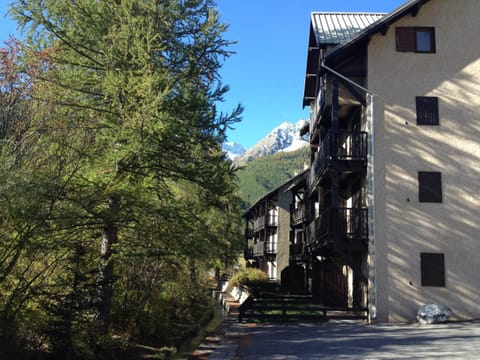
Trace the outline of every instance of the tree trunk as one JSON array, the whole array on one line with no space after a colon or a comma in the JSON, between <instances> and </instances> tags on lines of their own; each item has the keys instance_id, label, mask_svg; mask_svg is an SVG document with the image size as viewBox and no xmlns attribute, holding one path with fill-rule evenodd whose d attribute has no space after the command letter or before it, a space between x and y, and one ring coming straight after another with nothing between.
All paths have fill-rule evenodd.
<instances>
[{"instance_id":1,"label":"tree trunk","mask_svg":"<svg viewBox=\"0 0 480 360\"><path fill-rule=\"evenodd\" d=\"M107 333L110 325L110 311L111 307L114 267L114 260L112 257L113 252L112 247L118 242L117 226L114 220L115 216L118 211L120 203L120 198L111 196L108 201L109 205L110 215L105 221L102 231L101 251L100 256L99 271L97 283L99 297L97 313L97 319L103 333Z\"/></svg>"}]
</instances>

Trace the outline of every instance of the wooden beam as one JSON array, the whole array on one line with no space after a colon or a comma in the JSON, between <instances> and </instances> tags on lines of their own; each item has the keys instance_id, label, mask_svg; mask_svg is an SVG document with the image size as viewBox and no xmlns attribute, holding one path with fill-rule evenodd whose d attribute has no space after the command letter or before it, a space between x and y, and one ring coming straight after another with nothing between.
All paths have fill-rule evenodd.
<instances>
[{"instance_id":1,"label":"wooden beam","mask_svg":"<svg viewBox=\"0 0 480 360\"><path fill-rule=\"evenodd\" d=\"M380 32L384 37L386 35L389 29L389 25L387 24L385 24L381 27Z\"/></svg>"},{"instance_id":2,"label":"wooden beam","mask_svg":"<svg viewBox=\"0 0 480 360\"><path fill-rule=\"evenodd\" d=\"M334 131L338 130L338 119L339 97L339 78L335 75L333 80L332 87L332 103L331 116L332 128Z\"/></svg>"},{"instance_id":3,"label":"wooden beam","mask_svg":"<svg viewBox=\"0 0 480 360\"><path fill-rule=\"evenodd\" d=\"M347 77L366 77L367 73L366 71L347 71L342 73Z\"/></svg>"},{"instance_id":4,"label":"wooden beam","mask_svg":"<svg viewBox=\"0 0 480 360\"><path fill-rule=\"evenodd\" d=\"M342 84L358 101L365 107L366 107L366 102L365 97L360 94L350 83L340 78L339 79L339 80Z\"/></svg>"},{"instance_id":5,"label":"wooden beam","mask_svg":"<svg viewBox=\"0 0 480 360\"><path fill-rule=\"evenodd\" d=\"M417 4L411 8L411 9L410 13L412 17L416 17L422 5L422 4L419 3Z\"/></svg>"}]
</instances>

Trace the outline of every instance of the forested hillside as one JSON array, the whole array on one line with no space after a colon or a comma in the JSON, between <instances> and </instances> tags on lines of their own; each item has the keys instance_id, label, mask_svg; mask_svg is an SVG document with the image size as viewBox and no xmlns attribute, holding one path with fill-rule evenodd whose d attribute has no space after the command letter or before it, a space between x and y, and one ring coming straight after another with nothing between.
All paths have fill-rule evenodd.
<instances>
[{"instance_id":1,"label":"forested hillside","mask_svg":"<svg viewBox=\"0 0 480 360\"><path fill-rule=\"evenodd\" d=\"M237 173L243 208L246 209L261 197L286 181L293 177L304 169L304 164L308 164L309 154L309 148L305 147L293 152L282 152L267 156L260 157L249 162L243 167L238 170Z\"/></svg>"}]
</instances>

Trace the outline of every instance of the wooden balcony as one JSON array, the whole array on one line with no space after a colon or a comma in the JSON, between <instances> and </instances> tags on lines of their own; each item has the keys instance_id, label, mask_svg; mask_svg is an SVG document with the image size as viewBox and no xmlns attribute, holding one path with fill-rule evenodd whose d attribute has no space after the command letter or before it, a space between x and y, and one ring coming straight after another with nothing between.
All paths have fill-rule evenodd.
<instances>
[{"instance_id":1,"label":"wooden balcony","mask_svg":"<svg viewBox=\"0 0 480 360\"><path fill-rule=\"evenodd\" d=\"M307 181L307 191L309 195L313 193L319 183L323 184L328 177L333 169L343 176L347 176L352 173L360 173L366 170L368 151L368 133L362 132L335 131L330 130L326 135L321 144L320 151L316 152Z\"/></svg>"},{"instance_id":2,"label":"wooden balcony","mask_svg":"<svg viewBox=\"0 0 480 360\"><path fill-rule=\"evenodd\" d=\"M263 241L259 241L253 245L253 256L256 257L263 256L264 254L265 246L265 242Z\"/></svg>"},{"instance_id":3,"label":"wooden balcony","mask_svg":"<svg viewBox=\"0 0 480 360\"><path fill-rule=\"evenodd\" d=\"M303 256L305 252L305 248L304 243L298 243L296 244L290 244L290 260L295 261L301 261Z\"/></svg>"},{"instance_id":4,"label":"wooden balcony","mask_svg":"<svg viewBox=\"0 0 480 360\"><path fill-rule=\"evenodd\" d=\"M318 89L314 99L310 104L311 109L310 114L309 129L311 135L315 133L320 126L329 127L331 119L330 112L331 108L333 105L333 94L336 93L338 105L345 108L365 105L364 98L360 98L358 94L355 93L351 85L346 82L335 80L333 76L325 74L321 76L317 76L316 88ZM357 81L361 78L365 78L365 73L362 71L359 72L351 73L351 76L356 77ZM359 81L363 82L364 80Z\"/></svg>"},{"instance_id":5,"label":"wooden balcony","mask_svg":"<svg viewBox=\"0 0 480 360\"><path fill-rule=\"evenodd\" d=\"M364 208L328 208L321 213L314 223L314 232L310 231L310 237L307 237L309 251L320 252L323 250L330 251L365 250L368 242L368 209Z\"/></svg>"},{"instance_id":6,"label":"wooden balcony","mask_svg":"<svg viewBox=\"0 0 480 360\"><path fill-rule=\"evenodd\" d=\"M318 79L317 88L318 86L319 90L315 98L315 100L311 106L310 116L309 127L310 134L313 134L318 127L319 121L320 123L321 116L325 111L327 103L326 98L327 100L327 91L326 74Z\"/></svg>"},{"instance_id":7,"label":"wooden balcony","mask_svg":"<svg viewBox=\"0 0 480 360\"><path fill-rule=\"evenodd\" d=\"M277 253L277 242L275 241L268 240L266 241L259 241L255 244L253 246L253 256L256 257L260 257L268 255L276 255Z\"/></svg>"},{"instance_id":8,"label":"wooden balcony","mask_svg":"<svg viewBox=\"0 0 480 360\"><path fill-rule=\"evenodd\" d=\"M297 226L305 222L306 218L306 212L304 204L301 204L299 207L295 208L291 207L290 211L291 215L291 225L293 226Z\"/></svg>"},{"instance_id":9,"label":"wooden balcony","mask_svg":"<svg viewBox=\"0 0 480 360\"><path fill-rule=\"evenodd\" d=\"M368 132L334 131L330 130L323 140L320 147L320 151L316 153L313 165L315 176L321 175L331 168L335 167L337 171L352 172L362 171L366 167L368 151Z\"/></svg>"},{"instance_id":10,"label":"wooden balcony","mask_svg":"<svg viewBox=\"0 0 480 360\"><path fill-rule=\"evenodd\" d=\"M265 244L265 255L273 255L277 254L277 242L271 241L266 241Z\"/></svg>"},{"instance_id":11,"label":"wooden balcony","mask_svg":"<svg viewBox=\"0 0 480 360\"><path fill-rule=\"evenodd\" d=\"M263 229L267 227L271 227L278 226L278 216L276 215L264 215L257 217L254 221L253 231L256 232Z\"/></svg>"},{"instance_id":12,"label":"wooden balcony","mask_svg":"<svg viewBox=\"0 0 480 360\"><path fill-rule=\"evenodd\" d=\"M310 248L312 244L316 243L315 242L315 241L316 221L312 221L306 228L306 246Z\"/></svg>"}]
</instances>

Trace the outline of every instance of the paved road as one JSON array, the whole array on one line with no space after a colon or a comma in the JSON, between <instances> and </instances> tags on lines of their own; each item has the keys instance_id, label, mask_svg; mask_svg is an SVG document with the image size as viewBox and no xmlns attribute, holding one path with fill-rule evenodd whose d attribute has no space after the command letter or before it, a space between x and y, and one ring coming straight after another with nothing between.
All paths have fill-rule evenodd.
<instances>
[{"instance_id":1,"label":"paved road","mask_svg":"<svg viewBox=\"0 0 480 360\"><path fill-rule=\"evenodd\" d=\"M415 324L407 325L375 324L339 322L333 322L318 324L243 324L233 323L229 326L222 342L208 358L210 360L233 360L240 359L251 360L330 359L429 359L435 358L452 359L480 359L480 321L473 322L451 323L437 325L425 325Z\"/></svg>"}]
</instances>

